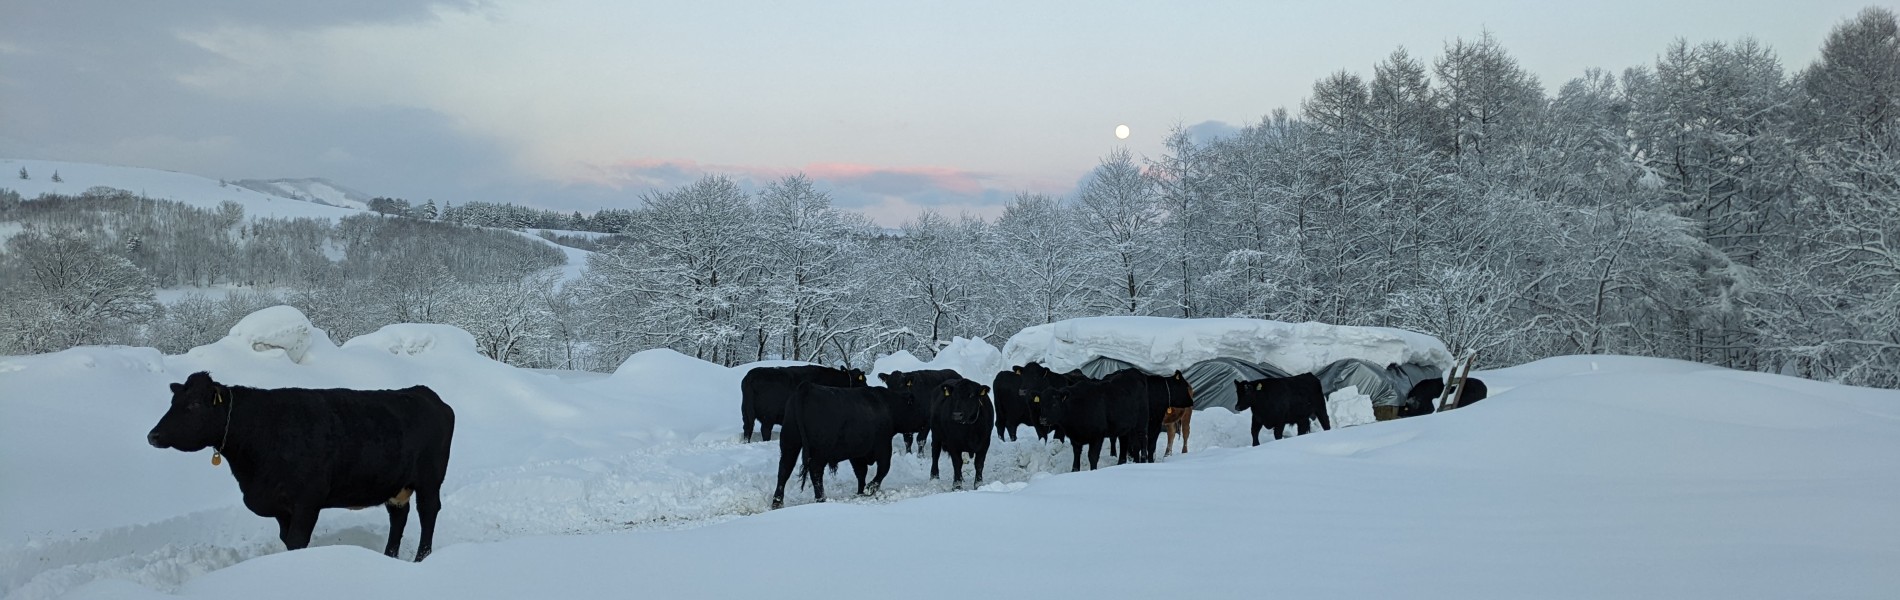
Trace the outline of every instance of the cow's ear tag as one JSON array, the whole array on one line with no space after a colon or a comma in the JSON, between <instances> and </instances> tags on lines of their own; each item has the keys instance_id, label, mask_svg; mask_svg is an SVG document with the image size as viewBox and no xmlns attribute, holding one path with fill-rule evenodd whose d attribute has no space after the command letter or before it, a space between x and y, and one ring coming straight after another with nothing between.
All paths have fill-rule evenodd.
<instances>
[{"instance_id":1,"label":"cow's ear tag","mask_svg":"<svg viewBox=\"0 0 1900 600\"><path fill-rule=\"evenodd\" d=\"M979 390L979 394L987 396L990 392L990 388L986 386L982 386Z\"/></svg>"},{"instance_id":2,"label":"cow's ear tag","mask_svg":"<svg viewBox=\"0 0 1900 600\"><path fill-rule=\"evenodd\" d=\"M943 396L948 397L952 394L950 389L946 387L943 391Z\"/></svg>"},{"instance_id":3,"label":"cow's ear tag","mask_svg":"<svg viewBox=\"0 0 1900 600\"><path fill-rule=\"evenodd\" d=\"M912 387L913 382L906 381L906 387Z\"/></svg>"},{"instance_id":4,"label":"cow's ear tag","mask_svg":"<svg viewBox=\"0 0 1900 600\"><path fill-rule=\"evenodd\" d=\"M214 398L213 405L217 405L222 403L221 392L214 391Z\"/></svg>"},{"instance_id":5,"label":"cow's ear tag","mask_svg":"<svg viewBox=\"0 0 1900 600\"><path fill-rule=\"evenodd\" d=\"M1037 403L1041 402L1040 401L1040 396L1038 395L1033 397L1032 402Z\"/></svg>"},{"instance_id":6,"label":"cow's ear tag","mask_svg":"<svg viewBox=\"0 0 1900 600\"><path fill-rule=\"evenodd\" d=\"M215 450L211 461L212 466L220 466L222 461L221 457L221 453Z\"/></svg>"},{"instance_id":7,"label":"cow's ear tag","mask_svg":"<svg viewBox=\"0 0 1900 600\"><path fill-rule=\"evenodd\" d=\"M1255 388L1257 392L1263 390L1263 384L1256 384Z\"/></svg>"}]
</instances>

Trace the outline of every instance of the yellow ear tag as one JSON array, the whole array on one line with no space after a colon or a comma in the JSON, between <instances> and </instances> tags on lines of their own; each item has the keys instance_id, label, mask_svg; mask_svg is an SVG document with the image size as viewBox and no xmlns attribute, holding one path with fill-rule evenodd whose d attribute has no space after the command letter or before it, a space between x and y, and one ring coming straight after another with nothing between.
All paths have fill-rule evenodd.
<instances>
[{"instance_id":1,"label":"yellow ear tag","mask_svg":"<svg viewBox=\"0 0 1900 600\"><path fill-rule=\"evenodd\" d=\"M1038 395L1033 397L1032 402L1037 403L1041 402L1040 401L1040 396Z\"/></svg>"},{"instance_id":2,"label":"yellow ear tag","mask_svg":"<svg viewBox=\"0 0 1900 600\"><path fill-rule=\"evenodd\" d=\"M1263 390L1263 384L1256 384L1256 388L1255 386L1256 391L1260 391Z\"/></svg>"},{"instance_id":3,"label":"yellow ear tag","mask_svg":"<svg viewBox=\"0 0 1900 600\"><path fill-rule=\"evenodd\" d=\"M214 453L211 462L212 466L218 466L222 464L221 456L219 452L214 450Z\"/></svg>"},{"instance_id":4,"label":"yellow ear tag","mask_svg":"<svg viewBox=\"0 0 1900 600\"><path fill-rule=\"evenodd\" d=\"M948 398L951 394L951 393L950 389L946 388L945 387L943 395Z\"/></svg>"}]
</instances>

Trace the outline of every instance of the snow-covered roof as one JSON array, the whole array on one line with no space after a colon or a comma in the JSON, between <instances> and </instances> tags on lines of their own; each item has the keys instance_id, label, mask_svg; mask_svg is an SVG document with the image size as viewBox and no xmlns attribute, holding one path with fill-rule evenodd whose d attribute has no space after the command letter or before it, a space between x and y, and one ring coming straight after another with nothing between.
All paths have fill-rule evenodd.
<instances>
[{"instance_id":1,"label":"snow-covered roof","mask_svg":"<svg viewBox=\"0 0 1900 600\"><path fill-rule=\"evenodd\" d=\"M1121 360L1153 373L1170 373L1212 358L1229 357L1270 364L1292 373L1312 372L1344 358L1357 358L1381 364L1408 362L1447 369L1454 359L1442 341L1425 334L1402 329L1379 327L1344 326L1313 322L1298 323L1236 318L1187 319L1132 316L1076 318L1024 329L1007 341L1002 351L1004 366L1022 365L1035 360L1058 372L1076 369L1097 356Z\"/></svg>"}]
</instances>

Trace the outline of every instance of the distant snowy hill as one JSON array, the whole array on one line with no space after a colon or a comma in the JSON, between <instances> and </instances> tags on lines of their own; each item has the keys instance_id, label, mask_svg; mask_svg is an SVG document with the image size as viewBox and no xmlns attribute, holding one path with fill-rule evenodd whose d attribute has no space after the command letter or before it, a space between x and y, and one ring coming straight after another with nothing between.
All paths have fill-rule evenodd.
<instances>
[{"instance_id":1,"label":"distant snowy hill","mask_svg":"<svg viewBox=\"0 0 1900 600\"><path fill-rule=\"evenodd\" d=\"M248 179L231 182L232 184L269 194L339 207L367 210L371 195L323 178L303 178L301 179L276 179L266 180Z\"/></svg>"},{"instance_id":2,"label":"distant snowy hill","mask_svg":"<svg viewBox=\"0 0 1900 600\"><path fill-rule=\"evenodd\" d=\"M0 189L12 190L29 200L44 194L80 194L97 185L124 190L150 198L171 200L198 207L215 208L225 201L234 201L244 207L246 218L321 218L334 219L366 213L366 198L362 193L323 179L244 180L242 185L190 174L155 169L60 161L0 158ZM532 234L521 233L525 236L560 250L568 256L568 263L563 269L563 279L569 281L579 277L591 252L559 245ZM29 177L23 180L17 175L24 167ZM51 181L56 172L61 182Z\"/></svg>"},{"instance_id":3,"label":"distant snowy hill","mask_svg":"<svg viewBox=\"0 0 1900 600\"><path fill-rule=\"evenodd\" d=\"M28 200L47 193L77 195L96 185L126 190L149 198L171 200L195 206L214 208L226 200L238 202L249 218L337 218L362 213L360 210L320 204L223 183L215 179L164 170L73 162L21 159L0 159L0 189L12 189ZM21 179L17 176L22 168L26 169L29 178ZM51 181L56 172L62 181Z\"/></svg>"}]
</instances>

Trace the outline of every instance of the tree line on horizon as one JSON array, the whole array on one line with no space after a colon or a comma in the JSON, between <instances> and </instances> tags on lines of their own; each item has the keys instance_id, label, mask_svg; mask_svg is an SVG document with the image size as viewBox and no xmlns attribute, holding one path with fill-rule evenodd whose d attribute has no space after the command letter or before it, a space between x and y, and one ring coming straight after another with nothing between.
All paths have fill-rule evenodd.
<instances>
[{"instance_id":1,"label":"tree line on horizon","mask_svg":"<svg viewBox=\"0 0 1900 600\"><path fill-rule=\"evenodd\" d=\"M927 357L957 335L1000 343L1024 327L1079 316L1245 317L1411 328L1438 336L1456 351L1481 351L1483 364L1513 364L1563 354L1616 353L1666 357L1864 385L1900 387L1900 188L1900 105L1900 40L1893 11L1876 6L1836 25L1814 63L1789 73L1771 49L1751 40L1672 44L1651 64L1614 72L1592 69L1548 92L1491 34L1453 41L1429 61L1397 49L1367 74L1341 71L1320 80L1298 109L1281 109L1229 136L1198 140L1177 129L1158 158L1111 151L1071 196L1018 195L994 221L924 212L893 233L841 209L802 175L787 176L749 193L725 175L643 195L641 209L609 214L615 236L589 241L596 252L578 281L524 283L515 295L510 363L609 370L632 352L662 346L726 365L777 357L861 365L877 355L903 349ZM519 228L534 216L466 202L457 223ZM360 318L306 308L316 320ZM10 243L0 269L21 259ZM490 302L507 295L485 293L461 301Z\"/></svg>"}]
</instances>

